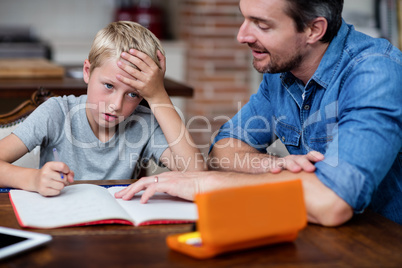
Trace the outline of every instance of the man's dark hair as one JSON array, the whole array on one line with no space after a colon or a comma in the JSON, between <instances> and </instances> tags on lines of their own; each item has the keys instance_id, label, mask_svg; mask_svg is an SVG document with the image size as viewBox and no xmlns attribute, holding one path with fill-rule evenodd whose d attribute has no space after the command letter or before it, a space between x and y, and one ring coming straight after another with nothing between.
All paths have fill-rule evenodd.
<instances>
[{"instance_id":1,"label":"man's dark hair","mask_svg":"<svg viewBox=\"0 0 402 268\"><path fill-rule=\"evenodd\" d=\"M342 12L344 1L342 0L287 0L287 6L285 9L285 13L293 19L296 25L297 32L302 32L315 18L319 17L323 17L327 20L328 24L327 30L324 36L320 41L327 43L331 42L336 35L342 23Z\"/></svg>"}]
</instances>

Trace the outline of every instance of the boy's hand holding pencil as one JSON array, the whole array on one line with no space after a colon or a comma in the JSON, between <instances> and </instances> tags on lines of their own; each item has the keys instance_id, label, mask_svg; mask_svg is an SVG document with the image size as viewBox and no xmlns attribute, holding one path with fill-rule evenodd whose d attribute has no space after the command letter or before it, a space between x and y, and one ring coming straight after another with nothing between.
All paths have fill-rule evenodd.
<instances>
[{"instance_id":1,"label":"boy's hand holding pencil","mask_svg":"<svg viewBox=\"0 0 402 268\"><path fill-rule=\"evenodd\" d=\"M60 158L58 154L56 149L53 149L53 153L55 157L55 161L51 162L47 162L42 168L38 170L37 176L35 176L34 181L34 191L38 192L44 196L52 196L59 195L61 190L66 186L73 182L74 182L74 172L70 170L68 166L64 163L60 161Z\"/></svg>"}]
</instances>

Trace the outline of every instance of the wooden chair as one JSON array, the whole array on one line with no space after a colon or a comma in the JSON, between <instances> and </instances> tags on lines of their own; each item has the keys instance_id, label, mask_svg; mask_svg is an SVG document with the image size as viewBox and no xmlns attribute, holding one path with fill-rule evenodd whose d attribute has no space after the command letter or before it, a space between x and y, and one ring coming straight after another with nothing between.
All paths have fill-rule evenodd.
<instances>
[{"instance_id":1,"label":"wooden chair","mask_svg":"<svg viewBox=\"0 0 402 268\"><path fill-rule=\"evenodd\" d=\"M32 112L42 103L51 97L56 96L51 92L43 88L39 88L38 90L33 93L30 100L26 100L13 110L9 112L4 114L0 114L0 128L6 128L17 124L21 122Z\"/></svg>"},{"instance_id":2,"label":"wooden chair","mask_svg":"<svg viewBox=\"0 0 402 268\"><path fill-rule=\"evenodd\" d=\"M38 106L51 97L56 96L51 92L43 88L39 88L38 90L33 93L30 100L26 100L17 107L11 111L4 114L0 114L0 139L5 137L12 133L12 132L17 126L20 123L32 113ZM38 168L39 164L39 160L40 150L38 146L36 148L12 164L20 166L34 168Z\"/></svg>"}]
</instances>

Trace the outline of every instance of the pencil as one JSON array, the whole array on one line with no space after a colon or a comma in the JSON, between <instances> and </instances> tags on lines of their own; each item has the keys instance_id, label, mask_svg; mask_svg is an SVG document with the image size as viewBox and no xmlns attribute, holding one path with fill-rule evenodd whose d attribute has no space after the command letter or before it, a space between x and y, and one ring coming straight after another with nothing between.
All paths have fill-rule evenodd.
<instances>
[{"instance_id":1,"label":"pencil","mask_svg":"<svg viewBox=\"0 0 402 268\"><path fill-rule=\"evenodd\" d=\"M60 162L61 162L60 159L59 155L56 148L53 148L53 153L55 161ZM60 172L60 175L63 180L64 178L64 176L62 172Z\"/></svg>"}]
</instances>

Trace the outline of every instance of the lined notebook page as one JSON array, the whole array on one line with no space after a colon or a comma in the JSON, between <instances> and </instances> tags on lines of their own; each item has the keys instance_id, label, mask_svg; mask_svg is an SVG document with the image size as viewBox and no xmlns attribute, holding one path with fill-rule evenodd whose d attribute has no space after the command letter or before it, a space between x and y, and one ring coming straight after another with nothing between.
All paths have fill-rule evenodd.
<instances>
[{"instance_id":1,"label":"lined notebook page","mask_svg":"<svg viewBox=\"0 0 402 268\"><path fill-rule=\"evenodd\" d=\"M21 222L26 226L41 228L52 228L72 225L105 219L120 219L131 220L125 211L108 192L105 188L99 186L88 184L80 184L65 187L58 196L50 197L44 197L37 193L20 190L10 190L10 196L12 201L18 212Z\"/></svg>"},{"instance_id":2,"label":"lined notebook page","mask_svg":"<svg viewBox=\"0 0 402 268\"><path fill-rule=\"evenodd\" d=\"M164 193L157 193L149 199L147 203L143 204L140 203L140 199L142 192L138 192L131 200L116 199L120 206L124 208L131 217L136 225L149 221L162 220L194 221L198 219L197 205L193 202L174 197ZM114 196L114 193L126 188L119 186L108 188L109 192Z\"/></svg>"}]
</instances>

